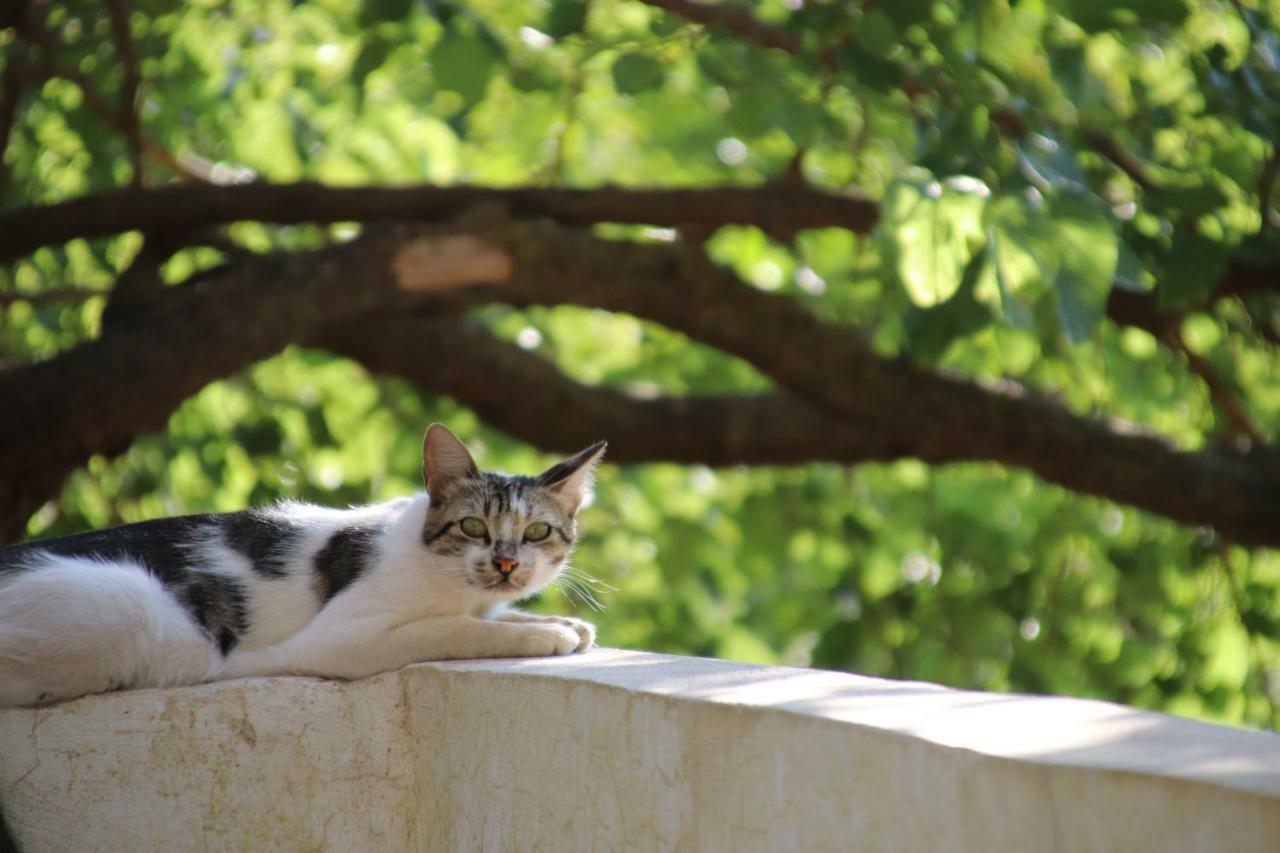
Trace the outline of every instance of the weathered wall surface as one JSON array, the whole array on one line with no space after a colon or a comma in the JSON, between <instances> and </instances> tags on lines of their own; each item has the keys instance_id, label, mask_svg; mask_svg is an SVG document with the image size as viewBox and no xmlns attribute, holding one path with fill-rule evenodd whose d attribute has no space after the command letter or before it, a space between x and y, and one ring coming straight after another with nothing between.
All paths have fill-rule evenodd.
<instances>
[{"instance_id":1,"label":"weathered wall surface","mask_svg":"<svg viewBox=\"0 0 1280 853\"><path fill-rule=\"evenodd\" d=\"M186 689L112 694L47 708L0 710L0 799L24 851L260 850L1063 850L1276 850L1280 840L1280 737L1214 726L1092 702L972 693L847 675L610 650L570 658L421 665L350 684L298 679L259 679Z\"/></svg>"}]
</instances>

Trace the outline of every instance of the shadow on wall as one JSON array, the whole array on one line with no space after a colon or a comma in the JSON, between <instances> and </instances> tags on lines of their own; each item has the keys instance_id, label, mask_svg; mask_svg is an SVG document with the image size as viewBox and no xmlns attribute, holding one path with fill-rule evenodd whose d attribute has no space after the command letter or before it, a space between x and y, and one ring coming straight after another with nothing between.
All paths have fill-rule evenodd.
<instances>
[{"instance_id":1,"label":"shadow on wall","mask_svg":"<svg viewBox=\"0 0 1280 853\"><path fill-rule=\"evenodd\" d=\"M5 820L2 806L0 806L0 853L18 853L18 848L9 831L7 824Z\"/></svg>"}]
</instances>

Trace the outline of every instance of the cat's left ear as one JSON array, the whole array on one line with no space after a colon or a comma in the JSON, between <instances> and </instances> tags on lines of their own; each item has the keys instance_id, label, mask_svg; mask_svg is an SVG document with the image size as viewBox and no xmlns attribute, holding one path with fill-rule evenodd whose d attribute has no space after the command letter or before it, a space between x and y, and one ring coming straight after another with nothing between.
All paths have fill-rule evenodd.
<instances>
[{"instance_id":1,"label":"cat's left ear","mask_svg":"<svg viewBox=\"0 0 1280 853\"><path fill-rule=\"evenodd\" d=\"M549 489L558 496L570 514L575 514L591 492L595 467L603 455L607 445L606 441L600 441L565 460L554 465L537 478L538 485Z\"/></svg>"},{"instance_id":2,"label":"cat's left ear","mask_svg":"<svg viewBox=\"0 0 1280 853\"><path fill-rule=\"evenodd\" d=\"M424 441L423 457L424 463L424 481L433 503L443 503L458 483L479 477L479 473L474 461L467 449L453 433L439 423L434 423L428 428Z\"/></svg>"}]
</instances>

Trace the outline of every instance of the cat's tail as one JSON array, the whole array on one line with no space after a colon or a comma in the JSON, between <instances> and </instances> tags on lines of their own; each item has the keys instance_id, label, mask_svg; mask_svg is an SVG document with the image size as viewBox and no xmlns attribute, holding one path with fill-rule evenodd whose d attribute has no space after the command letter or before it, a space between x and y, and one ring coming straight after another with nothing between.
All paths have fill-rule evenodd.
<instances>
[{"instance_id":1,"label":"cat's tail","mask_svg":"<svg viewBox=\"0 0 1280 853\"><path fill-rule=\"evenodd\" d=\"M208 677L218 652L161 583L140 566L127 562L51 556L0 580L0 707L46 703L124 687L141 687L197 683Z\"/></svg>"}]
</instances>

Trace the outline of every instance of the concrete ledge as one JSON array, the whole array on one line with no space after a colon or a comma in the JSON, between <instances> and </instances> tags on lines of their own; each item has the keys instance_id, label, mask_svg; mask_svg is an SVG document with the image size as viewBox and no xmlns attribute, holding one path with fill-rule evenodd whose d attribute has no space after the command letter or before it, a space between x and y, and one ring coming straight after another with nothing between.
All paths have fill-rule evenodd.
<instances>
[{"instance_id":1,"label":"concrete ledge","mask_svg":"<svg viewBox=\"0 0 1280 853\"><path fill-rule=\"evenodd\" d=\"M764 667L626 651L602 650L571 658L426 664L348 684L302 679L261 679L182 689L109 694L47 708L0 710L0 802L24 851L155 850L851 850L1275 850L1280 836L1280 738L1088 701L972 693L830 672Z\"/></svg>"}]
</instances>

